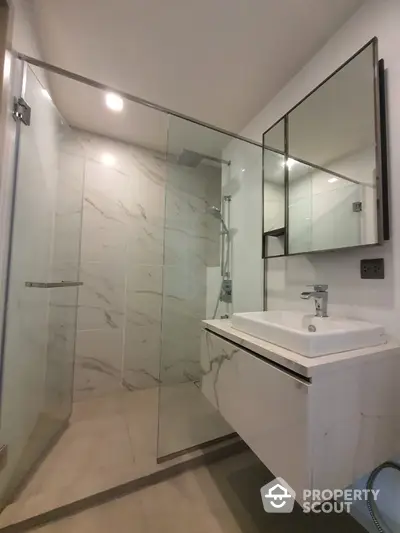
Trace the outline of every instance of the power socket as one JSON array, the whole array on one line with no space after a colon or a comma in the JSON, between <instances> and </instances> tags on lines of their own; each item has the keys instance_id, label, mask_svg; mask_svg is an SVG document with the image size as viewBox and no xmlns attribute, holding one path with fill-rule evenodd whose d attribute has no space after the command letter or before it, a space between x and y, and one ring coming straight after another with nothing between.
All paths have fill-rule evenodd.
<instances>
[{"instance_id":1,"label":"power socket","mask_svg":"<svg viewBox=\"0 0 400 533\"><path fill-rule=\"evenodd\" d=\"M365 259L360 261L360 267L361 279L384 279L385 275L384 268L384 258L379 258L377 259Z\"/></svg>"}]
</instances>

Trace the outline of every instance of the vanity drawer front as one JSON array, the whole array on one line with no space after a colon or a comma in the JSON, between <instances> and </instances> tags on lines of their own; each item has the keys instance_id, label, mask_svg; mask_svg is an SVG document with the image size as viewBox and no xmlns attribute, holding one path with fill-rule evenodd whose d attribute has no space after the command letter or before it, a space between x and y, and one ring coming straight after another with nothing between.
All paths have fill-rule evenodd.
<instances>
[{"instance_id":1,"label":"vanity drawer front","mask_svg":"<svg viewBox=\"0 0 400 533\"><path fill-rule=\"evenodd\" d=\"M202 390L205 395L266 466L277 476L282 476L297 492L309 487L307 442L308 430L308 410L309 394L311 385L280 369L272 364L208 331L204 330L202 334L202 365L203 371Z\"/></svg>"}]
</instances>

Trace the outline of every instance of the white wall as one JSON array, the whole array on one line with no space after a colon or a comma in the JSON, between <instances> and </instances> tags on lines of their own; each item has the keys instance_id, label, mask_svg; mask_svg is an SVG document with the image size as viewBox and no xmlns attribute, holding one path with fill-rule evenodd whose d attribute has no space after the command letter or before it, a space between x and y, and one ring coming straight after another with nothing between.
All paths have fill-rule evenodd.
<instances>
[{"instance_id":1,"label":"white wall","mask_svg":"<svg viewBox=\"0 0 400 533\"><path fill-rule=\"evenodd\" d=\"M400 140L400 105L398 99L400 88L400 58L398 51L400 44L398 25L400 18L400 3L394 0L382 2L370 1L354 15L309 63L305 66L240 134L260 141L262 133L356 51L375 35L379 38L379 54L384 58L388 72L389 143L390 152L392 240L381 247L377 247L269 260L267 264L268 308L297 307L310 310L312 303L301 301L299 295L305 285L316 281L330 284L330 310L383 323L391 334L398 336L398 324L400 316L400 270L393 268L400 260L400 216L395 207L396 198L400 200L400 183L396 178L400 170L400 154L395 146ZM359 259L369 257L385 257L386 278L382 281L360 280Z\"/></svg>"},{"instance_id":2,"label":"white wall","mask_svg":"<svg viewBox=\"0 0 400 533\"><path fill-rule=\"evenodd\" d=\"M262 151L260 147L239 140L233 139L223 153L223 159L231 161L231 165L223 169L222 184L222 195L231 195L230 212L231 246L231 272L233 283L233 303L229 312L242 312L258 310L262 310L263 306L262 288L263 284L262 235L263 228L261 215L262 207Z\"/></svg>"},{"instance_id":3,"label":"white wall","mask_svg":"<svg viewBox=\"0 0 400 533\"><path fill-rule=\"evenodd\" d=\"M299 295L306 284L316 282L329 283L329 303L331 312L362 318L383 324L391 334L400 340L398 325L400 320L400 213L396 206L400 199L400 152L397 147L400 142L400 35L399 29L400 17L400 3L396 0L376 1L372 0L359 10L328 42L324 47L282 90L266 107L240 134L260 141L263 132L375 35L379 38L379 56L383 58L388 72L387 91L389 116L388 125L390 184L391 223L392 231L391 241L383 246L303 256L271 259L266 262L268 301L268 308L297 308L311 310L313 303L300 300ZM368 257L385 257L386 280L360 280L359 260ZM396 492L391 486L398 483L398 476L388 486L385 508L387 514L395 522L398 503L394 500Z\"/></svg>"}]
</instances>

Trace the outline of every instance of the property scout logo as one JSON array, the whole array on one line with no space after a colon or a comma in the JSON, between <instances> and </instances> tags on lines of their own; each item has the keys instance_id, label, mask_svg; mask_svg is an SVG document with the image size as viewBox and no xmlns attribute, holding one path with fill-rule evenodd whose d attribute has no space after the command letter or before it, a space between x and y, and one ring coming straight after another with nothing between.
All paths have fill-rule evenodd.
<instances>
[{"instance_id":1,"label":"property scout logo","mask_svg":"<svg viewBox=\"0 0 400 533\"><path fill-rule=\"evenodd\" d=\"M337 513L350 512L352 504L356 501L366 501L370 493L376 502L380 490L359 489L311 490L307 489L303 491L303 513ZM261 488L261 494L264 510L269 513L292 513L296 497L296 493L284 479L277 478L272 481Z\"/></svg>"}]
</instances>

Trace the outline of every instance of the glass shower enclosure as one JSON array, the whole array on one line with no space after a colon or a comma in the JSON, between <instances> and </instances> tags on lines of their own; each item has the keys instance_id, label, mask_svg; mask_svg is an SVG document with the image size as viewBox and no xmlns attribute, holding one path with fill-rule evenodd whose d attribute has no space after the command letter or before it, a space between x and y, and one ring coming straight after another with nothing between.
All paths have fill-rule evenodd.
<instances>
[{"instance_id":1,"label":"glass shower enclosure","mask_svg":"<svg viewBox=\"0 0 400 533\"><path fill-rule=\"evenodd\" d=\"M7 448L6 464L0 476L0 501L2 506L11 499L16 488L68 422L72 406L72 387L76 330L83 182L83 165L78 160L74 169L68 168L62 149L63 141L68 135L68 128L49 97L46 89L29 65L18 63L15 68L20 68L20 91L17 95L18 105L15 109L16 149L10 249L2 347L1 438ZM23 112L30 107L30 115Z\"/></svg>"},{"instance_id":2,"label":"glass shower enclosure","mask_svg":"<svg viewBox=\"0 0 400 533\"><path fill-rule=\"evenodd\" d=\"M169 117L165 206L163 290L162 313L162 329L160 363L158 453L159 458L192 448L231 434L232 430L201 393L200 337L202 319L215 318L218 311L225 316L227 307L232 301L232 291L224 296L225 303L221 301L221 281L225 277L227 284L231 279L229 264L229 245L222 247L230 237L228 226L228 211L222 198L222 179L230 170L230 161L224 159L223 153L230 140L228 136L176 117ZM221 264L225 270L222 275Z\"/></svg>"},{"instance_id":3,"label":"glass shower enclosure","mask_svg":"<svg viewBox=\"0 0 400 533\"><path fill-rule=\"evenodd\" d=\"M0 504L7 504L25 477L44 456L67 425L81 383L91 391L90 372L104 362L93 359L89 339L85 341L77 362L75 344L81 330L110 331L115 343L108 345L106 372L110 372L115 393L135 395L137 390L150 389L158 396L158 407L146 414L145 425L154 428L154 462L162 462L180 454L232 437L233 430L200 392L203 372L200 343L203 319L228 318L248 293L247 276L238 265L242 243L258 243L261 229L261 172L262 146L120 92L126 106L124 113L106 123L98 120L96 108L102 110L109 87L31 59L16 61L16 70L20 72L17 96L15 174L5 316L2 340L2 378L0 444L8 445L7 464L0 474ZM80 99L87 115L70 113L68 121L60 115L68 93ZM260 223L255 227L242 208L250 202L259 202ZM98 293L90 268L96 273L107 290L115 286L116 292ZM116 153L103 153L101 146L113 147ZM81 151L72 148L78 141L86 145ZM30 118L23 113L25 103L30 109Z\"/></svg>"},{"instance_id":4,"label":"glass shower enclosure","mask_svg":"<svg viewBox=\"0 0 400 533\"><path fill-rule=\"evenodd\" d=\"M201 393L202 374L209 371L209 363L201 360L201 332L204 319L228 319L234 310L242 308L241 294L246 293L249 282L235 266L239 261L242 243L259 237L260 227L245 223L246 209L252 198L246 195L255 194L261 219L261 177L262 149L255 144L175 116L170 116L168 129L165 210L162 327L160 363L158 455L160 459L232 436L233 430Z\"/></svg>"}]
</instances>

